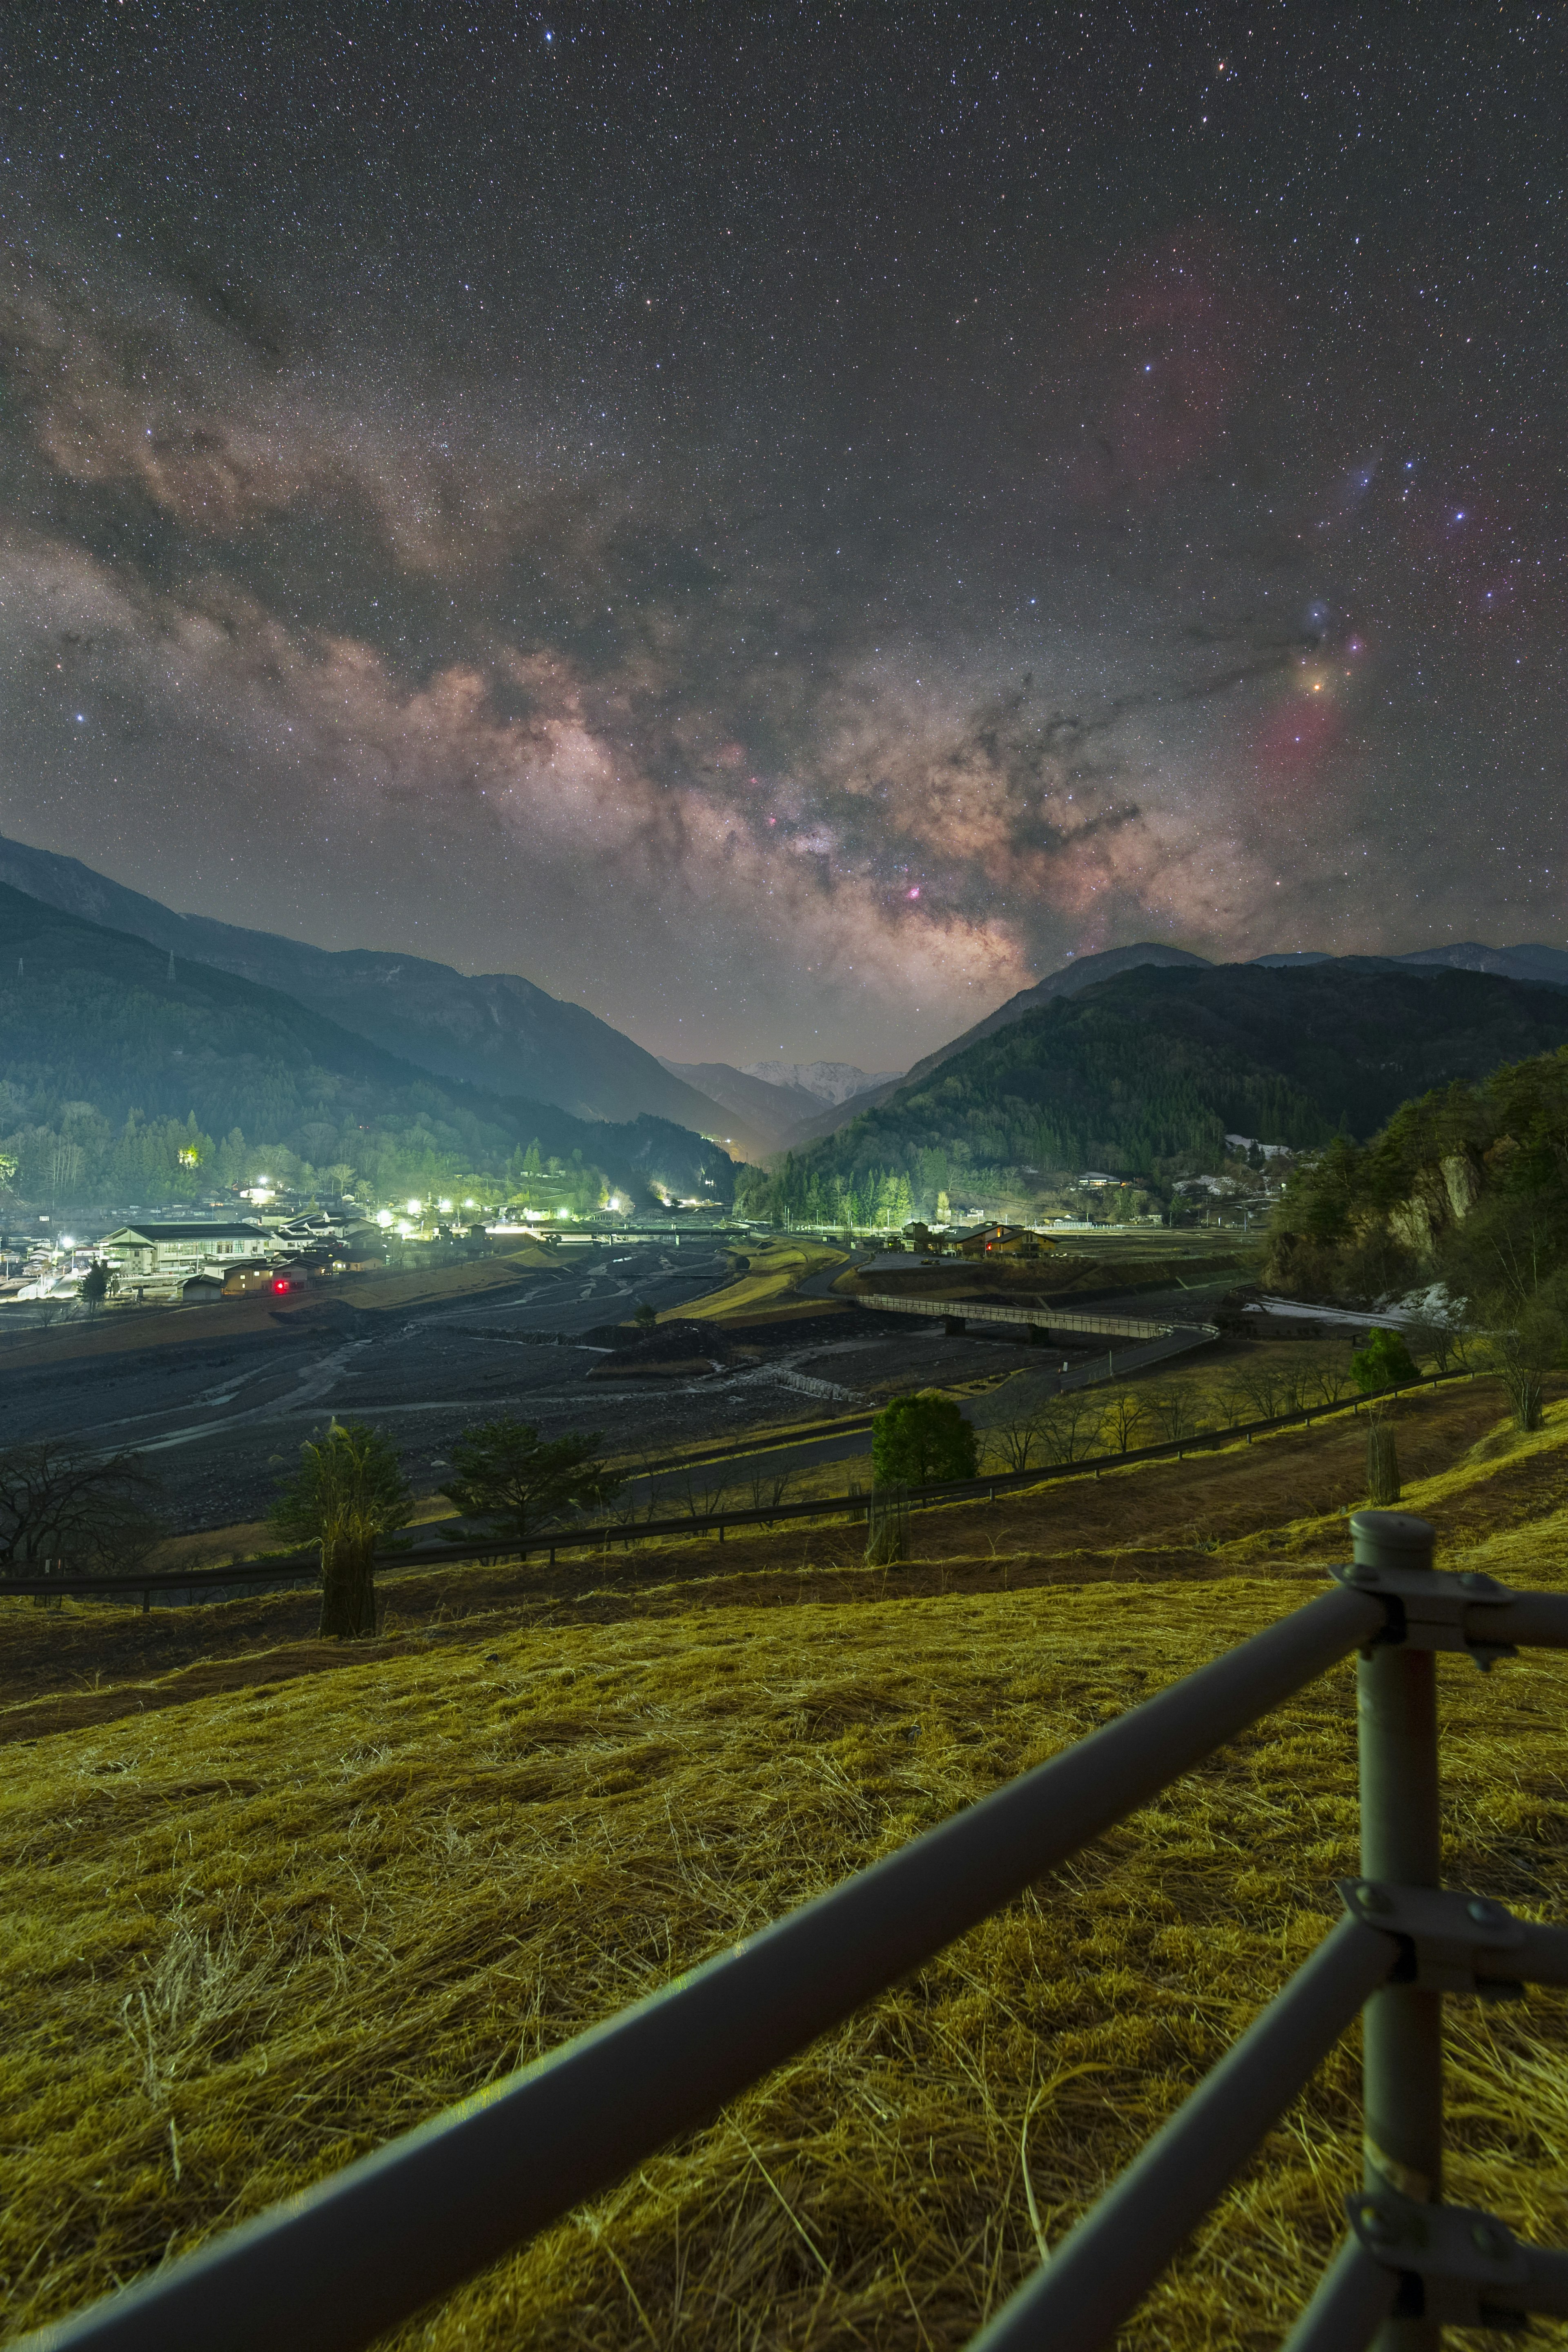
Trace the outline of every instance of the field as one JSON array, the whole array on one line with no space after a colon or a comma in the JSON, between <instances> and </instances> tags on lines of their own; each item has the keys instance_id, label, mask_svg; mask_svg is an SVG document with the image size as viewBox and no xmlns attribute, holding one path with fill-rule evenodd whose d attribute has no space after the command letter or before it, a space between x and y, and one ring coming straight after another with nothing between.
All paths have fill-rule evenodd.
<instances>
[{"instance_id":1,"label":"field","mask_svg":"<svg viewBox=\"0 0 1568 2352\"><path fill-rule=\"evenodd\" d=\"M917 1516L907 1568L867 1570L852 1530L823 1527L597 1559L546 1580L514 1569L386 1578L383 1634L352 1648L317 1642L306 1593L158 1615L4 1604L0 1737L9 1740L4 1814L8 2211L0 2228L6 2328L40 2324L477 2089L1038 1760L1317 1591L1359 1492L1359 1427L1335 1422L1201 1461L1090 1475L1002 1504ZM1334 1878L1355 1868L1353 1675L1347 1665L607 2197L402 2333L407 2347L958 2347L1135 2150L1332 1920ZM1345 2045L1131 2326L1129 2345L1258 2347L1277 2341L1336 2237L1358 2129L1353 2049ZM1568 1658L1539 1653L1481 1677L1465 1660L1439 1661L1450 1875L1545 1917L1568 1916L1568 1800L1562 1740ZM1513 1442L1489 1381L1436 1391L1402 1411L1407 1504L1438 1525L1441 1558L1542 1587L1568 1587L1568 1400L1555 1399L1540 1437ZM1568 2000L1542 1992L1506 2009L1451 2008L1452 2196L1487 2204L1542 2240L1568 2242Z\"/></svg>"},{"instance_id":2,"label":"field","mask_svg":"<svg viewBox=\"0 0 1568 2352\"><path fill-rule=\"evenodd\" d=\"M747 1250L747 1270L721 1287L662 1312L658 1320L701 1320L751 1322L781 1310L819 1316L833 1308L819 1299L806 1306L795 1298L797 1285L807 1276L849 1263L844 1251L808 1241L780 1241Z\"/></svg>"}]
</instances>

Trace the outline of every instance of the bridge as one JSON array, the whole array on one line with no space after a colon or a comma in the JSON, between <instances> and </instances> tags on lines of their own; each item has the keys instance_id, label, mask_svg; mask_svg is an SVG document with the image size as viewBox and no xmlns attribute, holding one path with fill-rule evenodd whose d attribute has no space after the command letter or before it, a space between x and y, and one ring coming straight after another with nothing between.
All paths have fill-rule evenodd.
<instances>
[{"instance_id":1,"label":"bridge","mask_svg":"<svg viewBox=\"0 0 1568 2352\"><path fill-rule=\"evenodd\" d=\"M1072 1311L1058 1307L910 1297L874 1293L836 1294L851 1297L851 1303L881 1313L896 1313L939 1320L949 1333L961 1333L972 1323L986 1322L1026 1327L1031 1341L1047 1345L1053 1335L1091 1335L1124 1339L1137 1353L1137 1362L1147 1362L1220 1338L1218 1326L1137 1318L1093 1309ZM1124 1357L1124 1370L1134 1369L1131 1355Z\"/></svg>"}]
</instances>

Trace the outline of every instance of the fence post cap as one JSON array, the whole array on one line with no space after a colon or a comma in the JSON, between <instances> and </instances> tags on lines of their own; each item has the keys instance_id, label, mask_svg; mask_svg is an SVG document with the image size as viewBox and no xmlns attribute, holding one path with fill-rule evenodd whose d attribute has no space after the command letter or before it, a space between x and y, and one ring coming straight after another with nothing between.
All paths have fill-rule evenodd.
<instances>
[{"instance_id":1,"label":"fence post cap","mask_svg":"<svg viewBox=\"0 0 1568 2352\"><path fill-rule=\"evenodd\" d=\"M1377 1565L1393 1554L1401 1555L1398 1565L1408 1566L1423 1562L1430 1567L1436 1535L1432 1524L1415 1515L1389 1510L1367 1509L1355 1512L1349 1520L1356 1564Z\"/></svg>"}]
</instances>

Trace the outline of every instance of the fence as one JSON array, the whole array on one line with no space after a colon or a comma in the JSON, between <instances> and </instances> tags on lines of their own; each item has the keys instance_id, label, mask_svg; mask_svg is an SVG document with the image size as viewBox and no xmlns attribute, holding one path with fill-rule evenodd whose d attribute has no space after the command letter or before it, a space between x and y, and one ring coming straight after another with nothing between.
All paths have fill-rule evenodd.
<instances>
[{"instance_id":1,"label":"fence","mask_svg":"<svg viewBox=\"0 0 1568 2352\"><path fill-rule=\"evenodd\" d=\"M1531 2312L1568 2316L1568 2254L1522 2243L1493 2215L1442 2203L1441 1999L1568 1980L1568 1929L1527 1924L1488 1898L1441 1887L1435 1652L1468 1651L1484 1669L1525 1643L1568 1648L1568 1596L1514 1591L1480 1574L1444 1574L1432 1567L1432 1528L1405 1514L1363 1512L1352 1520L1355 1560L1328 1592L762 1933L543 2059L148 2279L26 2340L26 2352L354 2352L634 2169L1073 1854L1296 1692L1357 1651L1363 1873L1341 1886L1347 1915L1134 2163L975 2340L971 2352L1090 2352L1106 2345L1357 2013L1364 2013L1364 2162L1342 2248L1289 2340L1291 2352L1433 2352L1444 2326L1513 2325Z\"/></svg>"},{"instance_id":2,"label":"fence","mask_svg":"<svg viewBox=\"0 0 1568 2352\"><path fill-rule=\"evenodd\" d=\"M642 1520L624 1519L549 1528L528 1541L489 1540L378 1554L374 1563L377 1571L508 1562L544 1552L553 1566L557 1550L628 1549L640 1540L712 1535L722 1542L727 1529L845 1517L868 1522L875 1505L872 1492L853 1488L843 1495ZM1097 1456L904 1490L903 1507L921 1510L988 1501L1067 1478L1097 1477L1103 1472L1211 1451L1348 1412L1353 1415L1383 1398L1475 1376L1468 1371L1449 1371L1392 1386L1373 1397L1307 1407L1292 1412ZM231 1589L245 1584L283 1583L317 1578L320 1564L312 1558L253 1561L218 1568L99 1577L75 1575L0 1578L0 1597L140 1596L145 1612L154 1595ZM870 1415L850 1418L850 1426L868 1425Z\"/></svg>"}]
</instances>

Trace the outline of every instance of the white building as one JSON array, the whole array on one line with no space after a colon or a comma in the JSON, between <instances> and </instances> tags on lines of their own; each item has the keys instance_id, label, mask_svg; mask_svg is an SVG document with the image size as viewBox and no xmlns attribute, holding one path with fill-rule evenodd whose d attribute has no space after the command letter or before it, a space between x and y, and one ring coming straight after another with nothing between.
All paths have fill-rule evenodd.
<instances>
[{"instance_id":1,"label":"white building","mask_svg":"<svg viewBox=\"0 0 1568 2352\"><path fill-rule=\"evenodd\" d=\"M121 1291L132 1290L138 1284L177 1276L189 1276L210 1265L224 1271L248 1259L267 1257L273 1247L272 1237L258 1223L247 1221L229 1223L194 1221L189 1223L152 1223L122 1226L106 1234L93 1246L92 1255L102 1259L120 1278Z\"/></svg>"}]
</instances>

